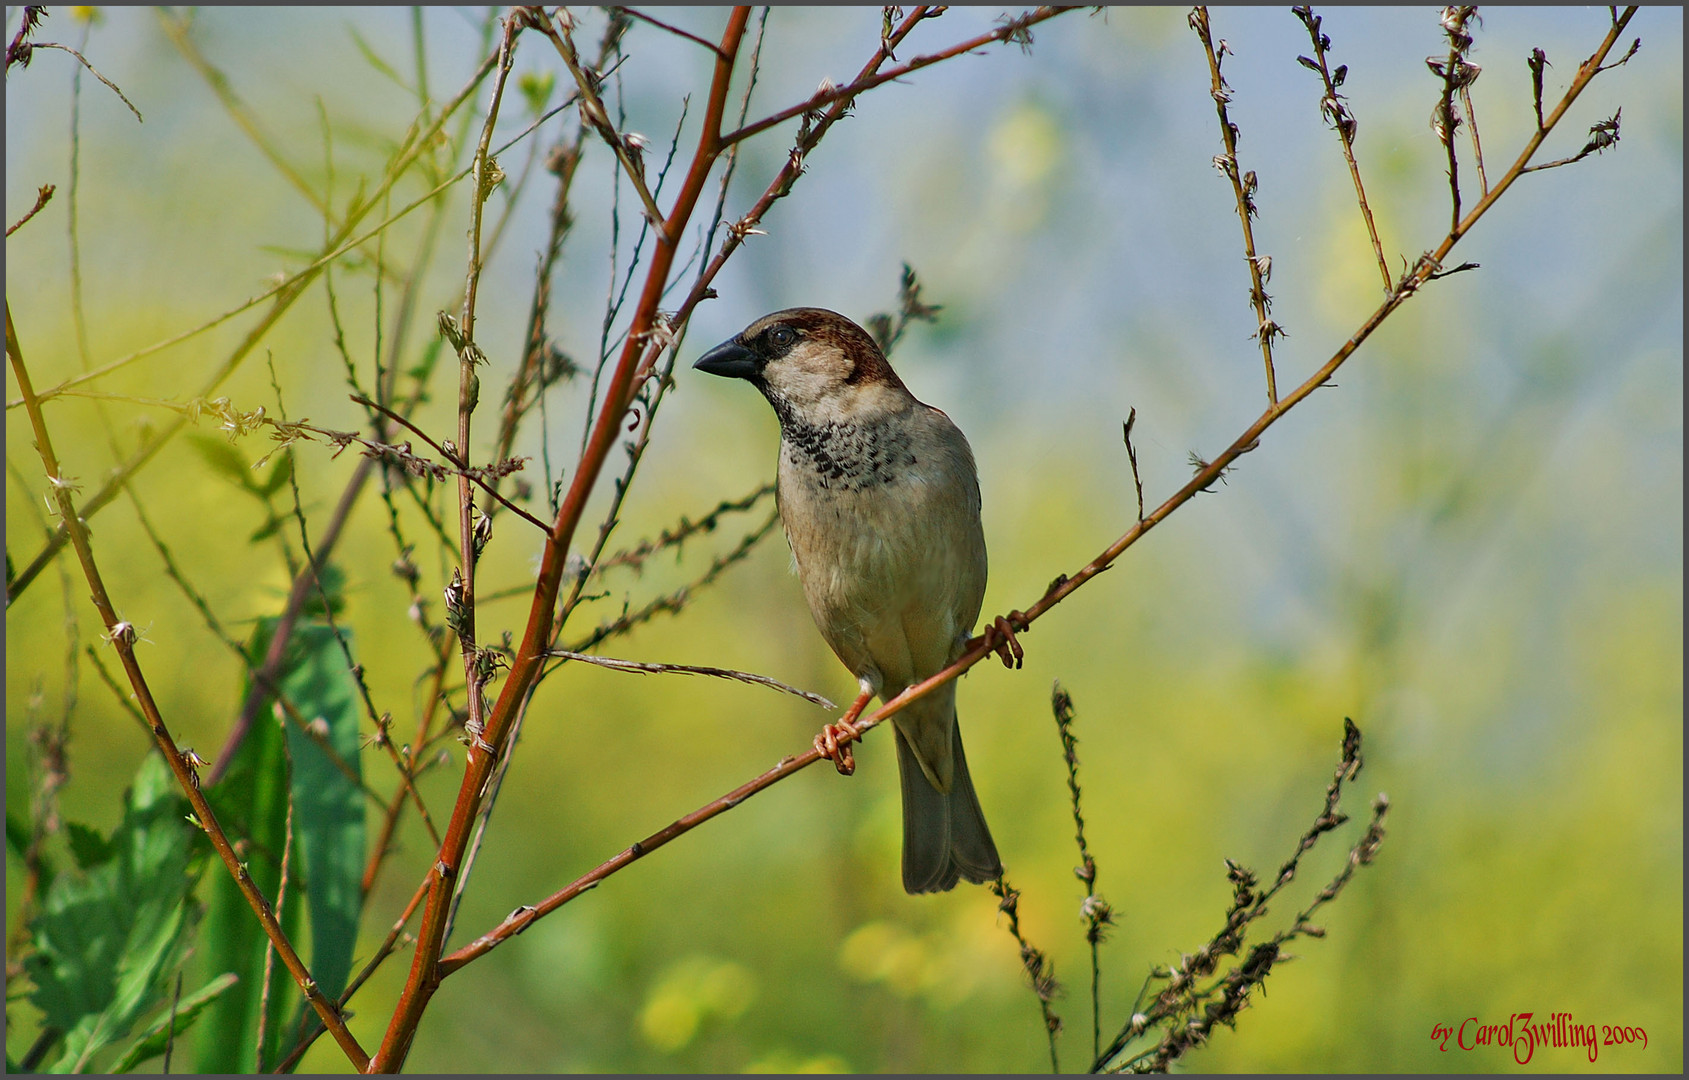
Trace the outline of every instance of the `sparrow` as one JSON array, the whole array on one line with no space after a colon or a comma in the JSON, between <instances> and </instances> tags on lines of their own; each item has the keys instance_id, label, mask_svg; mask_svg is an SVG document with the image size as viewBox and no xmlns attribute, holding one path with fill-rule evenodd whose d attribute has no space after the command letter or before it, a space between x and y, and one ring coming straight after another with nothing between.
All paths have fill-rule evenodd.
<instances>
[{"instance_id":1,"label":"sparrow","mask_svg":"<svg viewBox=\"0 0 1689 1080\"><path fill-rule=\"evenodd\" d=\"M778 509L809 609L825 641L858 680L862 692L839 728L828 725L816 745L846 773L849 747L835 740L874 695L886 700L941 670L961 655L981 607L988 572L977 470L968 441L945 413L914 398L868 332L841 314L818 308L792 308L765 316L694 362L696 370L750 382L772 405L781 428L777 481ZM957 723L953 680L892 716L901 784L903 816L902 882L909 894L950 890L962 878L981 884L1000 876L1002 867L971 780Z\"/></svg>"}]
</instances>

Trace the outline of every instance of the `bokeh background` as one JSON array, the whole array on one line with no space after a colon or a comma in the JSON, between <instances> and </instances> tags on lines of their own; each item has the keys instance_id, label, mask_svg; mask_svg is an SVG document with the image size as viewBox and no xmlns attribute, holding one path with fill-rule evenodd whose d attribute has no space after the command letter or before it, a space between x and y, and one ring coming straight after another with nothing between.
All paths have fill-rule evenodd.
<instances>
[{"instance_id":1,"label":"bokeh background","mask_svg":"<svg viewBox=\"0 0 1689 1080\"><path fill-rule=\"evenodd\" d=\"M1366 765L1345 806L1357 819L1318 848L1269 923L1278 927L1338 868L1376 791L1392 800L1387 843L1237 1025L1185 1061L1194 1071L1515 1069L1503 1051L1438 1049L1432 1025L1530 1012L1646 1028L1649 1046L1540 1051L1528 1069L1680 1071L1682 1063L1682 11L1648 7L1631 24L1640 54L1594 82L1544 152L1575 153L1589 125L1623 107L1622 144L1596 158L1522 179L1454 252L1482 268L1428 286L1232 472L1025 635L1026 668L976 667L959 690L973 771L1032 940L1055 959L1066 1069L1089 1060L1089 1005L1070 812L1048 695L1057 678L1076 698L1088 834L1119 923L1103 952L1103 1025L1122 1025L1148 968L1198 948L1219 926L1229 898L1222 858L1272 874L1318 809L1347 715L1366 733ZM992 567L986 612L1025 606L1127 528L1136 508L1120 426L1129 409L1152 507L1248 425L1265 403L1245 266L1201 50L1181 8L1074 12L1036 29L1033 48L995 47L866 94L699 308L618 538L629 543L770 478L778 429L749 389L691 373L690 359L769 309L820 304L862 319L893 306L901 263L915 267L941 319L913 329L894 359L913 391L957 420L978 454ZM445 984L409 1062L422 1071L726 1070L1041 1070L1049 1065L1039 1013L994 900L983 888L910 899L897 884L898 801L889 745L870 736L853 779L811 768L623 873ZM302 265L323 234L322 218L244 136L150 11L56 8L37 38L78 44L145 114L83 77L77 202L89 354L96 365L199 324ZM808 745L822 712L750 686L568 668L539 694L456 933L462 942L658 827ZM1272 256L1280 388L1308 377L1377 305L1382 292L1335 135L1320 122L1306 32L1286 9L1216 9L1244 165L1260 176L1257 246ZM201 9L191 34L309 184L325 183L323 115L331 129L337 201L370 176L414 117L418 39L406 9ZM1434 8L1326 12L1359 130L1357 152L1393 273L1440 240L1449 203L1425 57L1445 51ZM58 183L58 199L7 243L7 295L38 387L82 369L70 304L71 57L44 51L7 82L6 221L22 216L40 183ZM686 608L606 647L611 655L751 669L848 701L853 684L814 631L777 533ZM238 706L243 674L173 585L121 499L94 519L97 551L180 741L218 747ZM220 615L240 630L281 605L286 576L273 547L247 541L261 513L179 439L140 474L135 488ZM1529 49L1546 50L1553 99L1607 30L1605 8L1487 10L1472 56L1488 175L1498 177L1531 131ZM73 562L44 575L7 610L7 806L28 806L28 728L64 707L67 601L84 644L100 631ZM378 701L409 728L423 659L377 499L367 493L339 550L359 651ZM241 408L275 407L270 358L291 416L355 428L320 286L301 299L222 390ZM778 8L769 16L753 116L855 73L878 44L879 10ZM609 276L611 156L589 142L549 329L575 358L595 357ZM552 186L536 169L482 283L483 401L494 400L518 353ZM147 742L83 663L63 816L109 828ZM708 72L703 48L638 25L620 73L628 122L663 151L691 94L680 160L691 148ZM90 490L113 462L104 424L126 449L158 411L61 399L48 412L67 470ZM186 399L258 316L253 311L102 381L114 393ZM743 517L634 577L613 578L579 628L695 577L756 522ZM449 97L482 55L484 12L431 8L419 19L430 93ZM21 410L8 412L7 550L20 565L39 548L42 481ZM462 283L468 201L459 184L419 299L414 352ZM409 821L365 921L373 948L431 857ZM351 348L367 365L377 311L368 257L336 277ZM791 124L746 146L726 212L743 213L785 157ZM298 447L305 508L321 527L355 461ZM507 518L482 569L482 591L526 579L539 547ZM952 9L899 50L903 60L989 29L998 10ZM579 383L547 403L552 460L571 464L586 403ZM408 963L397 959L359 997L354 1032L376 1042ZM569 82L550 46L530 35L516 68ZM503 158L507 170L574 127L567 112ZM714 40L722 9L665 9L665 19ZM386 232L389 258L424 243L420 213ZM525 601L488 603L481 627L521 626ZM422 418L444 432L454 394L442 380ZM442 816L456 790L453 766L424 787ZM32 1036L29 1007L11 1005L12 1046ZM438 590L451 565L428 552L423 585ZM498 129L510 138L529 121L512 97ZM326 1040L302 1067L347 1068ZM638 219L623 191L620 266ZM518 452L541 452L537 421Z\"/></svg>"}]
</instances>

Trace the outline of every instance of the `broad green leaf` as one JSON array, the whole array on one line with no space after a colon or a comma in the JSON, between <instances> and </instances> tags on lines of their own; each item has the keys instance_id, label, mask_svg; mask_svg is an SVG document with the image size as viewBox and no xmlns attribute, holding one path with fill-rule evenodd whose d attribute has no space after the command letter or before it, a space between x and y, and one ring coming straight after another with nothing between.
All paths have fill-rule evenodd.
<instances>
[{"instance_id":1,"label":"broad green leaf","mask_svg":"<svg viewBox=\"0 0 1689 1080\"><path fill-rule=\"evenodd\" d=\"M183 820L187 805L175 791L172 775L157 752L147 755L125 800L125 815L107 842L111 855L83 874L65 873L56 878L43 898L42 909L30 925L36 949L23 962L35 986L30 998L43 1014L43 1024L66 1031L61 1053L50 1071L80 1071L105 1046L127 1034L137 1019L162 1000L170 975L180 964L201 911L190 895L204 860L195 856L202 835Z\"/></svg>"},{"instance_id":2,"label":"broad green leaf","mask_svg":"<svg viewBox=\"0 0 1689 1080\"><path fill-rule=\"evenodd\" d=\"M295 634L305 652L304 660L284 678L284 690L308 724L326 723L326 739L339 763L311 737L290 723L286 731L292 764L296 855L302 856L311 928L311 974L331 1000L344 990L350 975L362 902L362 878L365 844L365 809L361 778L358 698L344 653L329 625L302 625Z\"/></svg>"},{"instance_id":3,"label":"broad green leaf","mask_svg":"<svg viewBox=\"0 0 1689 1080\"><path fill-rule=\"evenodd\" d=\"M197 1040L195 1070L201 1072L228 1073L251 1072L257 1060L257 1036L263 991L263 970L268 938L232 876L223 871L213 875L202 945L206 972L234 973L240 981L210 1006L208 1025ZM205 793L230 836L247 840L246 860L253 883L272 904L278 895L281 856L284 849L288 783L284 734L267 699L257 713L251 730L221 781ZM266 1062L273 1059L294 990L292 980L280 962L273 965L266 1008ZM277 619L261 618L246 649L252 664L261 664ZM290 895L281 912L282 927L291 941L297 941L299 906Z\"/></svg>"},{"instance_id":4,"label":"broad green leaf","mask_svg":"<svg viewBox=\"0 0 1689 1080\"><path fill-rule=\"evenodd\" d=\"M363 793L356 779L360 767L357 698L342 650L328 626L304 620L296 628L285 655L281 685L306 722L317 726L351 775L293 723L280 723L266 700L253 731L212 799L218 811L246 824L252 843L251 874L262 892L274 901L279 883L279 857L284 845L289 790L293 801L294 838L289 888L281 919L290 940L300 943L301 911L309 912L311 949L306 959L314 979L327 995L338 996L349 979L361 902L364 820ZM197 1066L202 1071L246 1071L254 1064L266 938L232 881L217 883L206 936L208 970L235 972L242 982L213 1005L214 1040L201 1038ZM299 995L279 963L272 972L262 1057L268 1068L287 1048L290 1012ZM260 663L277 620L261 619L248 652L254 663ZM322 572L332 603L338 600L341 577L332 565Z\"/></svg>"},{"instance_id":5,"label":"broad green leaf","mask_svg":"<svg viewBox=\"0 0 1689 1080\"><path fill-rule=\"evenodd\" d=\"M115 848L97 829L75 822L66 822L65 827L67 839L74 859L81 870L88 871L115 856Z\"/></svg>"},{"instance_id":6,"label":"broad green leaf","mask_svg":"<svg viewBox=\"0 0 1689 1080\"><path fill-rule=\"evenodd\" d=\"M163 1054L170 1039L181 1037L205 1009L237 981L237 976L231 972L219 976L197 991L181 999L173 1009L166 1008L138 1035L111 1071L117 1073L129 1072L142 1062Z\"/></svg>"}]
</instances>

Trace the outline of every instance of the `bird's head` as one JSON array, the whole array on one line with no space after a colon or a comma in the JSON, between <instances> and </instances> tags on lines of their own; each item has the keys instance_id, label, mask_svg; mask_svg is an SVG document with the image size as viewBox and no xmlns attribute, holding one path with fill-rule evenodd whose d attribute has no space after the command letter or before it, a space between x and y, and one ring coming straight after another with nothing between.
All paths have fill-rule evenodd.
<instances>
[{"instance_id":1,"label":"bird's head","mask_svg":"<svg viewBox=\"0 0 1689 1080\"><path fill-rule=\"evenodd\" d=\"M731 339L706 352L693 367L714 375L745 379L765 395L784 424L793 419L807 424L857 422L882 412L906 408L913 399L870 334L847 317L820 308L793 308L766 315Z\"/></svg>"}]
</instances>

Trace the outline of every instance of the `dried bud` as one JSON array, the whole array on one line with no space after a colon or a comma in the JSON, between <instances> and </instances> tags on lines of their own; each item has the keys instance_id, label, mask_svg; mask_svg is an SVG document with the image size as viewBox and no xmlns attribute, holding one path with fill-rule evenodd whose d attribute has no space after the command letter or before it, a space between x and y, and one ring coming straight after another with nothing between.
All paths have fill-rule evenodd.
<instances>
[{"instance_id":1,"label":"dried bud","mask_svg":"<svg viewBox=\"0 0 1689 1080\"><path fill-rule=\"evenodd\" d=\"M471 511L474 522L471 535L473 555L478 562L484 549L492 536L492 520L480 511L479 507L472 507Z\"/></svg>"},{"instance_id":2,"label":"dried bud","mask_svg":"<svg viewBox=\"0 0 1689 1080\"><path fill-rule=\"evenodd\" d=\"M438 325L441 334L453 348L454 352L461 351L464 344L460 328L455 318L448 312L442 310L438 314Z\"/></svg>"},{"instance_id":3,"label":"dried bud","mask_svg":"<svg viewBox=\"0 0 1689 1080\"><path fill-rule=\"evenodd\" d=\"M467 612L464 606L465 594L465 585L459 568L454 568L453 578L443 591L446 608L446 620L448 628L462 636L467 623Z\"/></svg>"}]
</instances>

